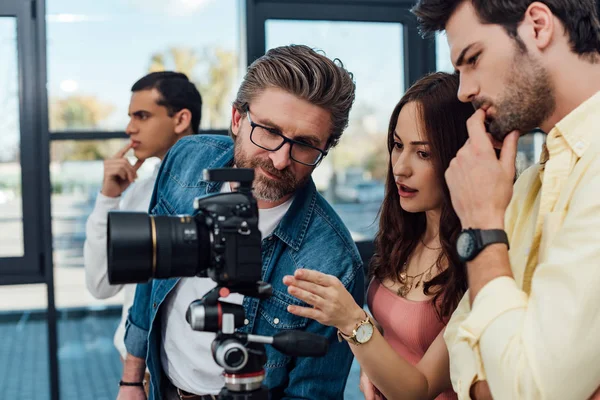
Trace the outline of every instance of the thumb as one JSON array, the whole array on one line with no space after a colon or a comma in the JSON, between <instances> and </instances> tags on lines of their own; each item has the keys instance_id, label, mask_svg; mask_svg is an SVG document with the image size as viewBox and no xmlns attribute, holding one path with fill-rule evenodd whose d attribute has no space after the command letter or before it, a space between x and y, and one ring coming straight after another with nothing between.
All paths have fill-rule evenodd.
<instances>
[{"instance_id":1,"label":"thumb","mask_svg":"<svg viewBox=\"0 0 600 400\"><path fill-rule=\"evenodd\" d=\"M376 400L376 394L373 386L372 385L368 385L365 389L363 393L365 400Z\"/></svg>"},{"instance_id":2,"label":"thumb","mask_svg":"<svg viewBox=\"0 0 600 400\"><path fill-rule=\"evenodd\" d=\"M133 166L134 171L138 171L138 170L145 161L145 159L138 159L134 165Z\"/></svg>"},{"instance_id":3,"label":"thumb","mask_svg":"<svg viewBox=\"0 0 600 400\"><path fill-rule=\"evenodd\" d=\"M513 131L508 135L506 136L502 144L502 147L500 155L500 161L505 171L513 171L515 167L515 162L517 153L519 136L520 136L518 131Z\"/></svg>"}]
</instances>

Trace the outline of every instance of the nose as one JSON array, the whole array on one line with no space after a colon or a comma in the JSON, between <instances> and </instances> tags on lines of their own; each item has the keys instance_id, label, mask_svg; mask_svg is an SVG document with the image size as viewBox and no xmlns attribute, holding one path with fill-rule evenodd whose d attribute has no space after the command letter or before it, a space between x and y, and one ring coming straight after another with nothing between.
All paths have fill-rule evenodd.
<instances>
[{"instance_id":1,"label":"nose","mask_svg":"<svg viewBox=\"0 0 600 400\"><path fill-rule=\"evenodd\" d=\"M134 123L133 118L131 118L125 130L126 134L130 135L137 132L137 128Z\"/></svg>"},{"instance_id":2,"label":"nose","mask_svg":"<svg viewBox=\"0 0 600 400\"><path fill-rule=\"evenodd\" d=\"M479 94L479 90L478 86L474 81L474 80L466 76L465 74L461 73L460 76L460 83L458 91L458 98L461 102L468 103L473 102L478 94Z\"/></svg>"},{"instance_id":3,"label":"nose","mask_svg":"<svg viewBox=\"0 0 600 400\"><path fill-rule=\"evenodd\" d=\"M272 151L269 153L269 157L272 161L275 168L279 170L283 170L290 165L292 161L290 157L290 143L285 143L281 148L276 151Z\"/></svg>"},{"instance_id":4,"label":"nose","mask_svg":"<svg viewBox=\"0 0 600 400\"><path fill-rule=\"evenodd\" d=\"M407 152L403 152L397 156L395 160L392 158L393 166L392 165L393 172L394 177L402 177L407 178L412 175L412 169L409 158Z\"/></svg>"}]
</instances>

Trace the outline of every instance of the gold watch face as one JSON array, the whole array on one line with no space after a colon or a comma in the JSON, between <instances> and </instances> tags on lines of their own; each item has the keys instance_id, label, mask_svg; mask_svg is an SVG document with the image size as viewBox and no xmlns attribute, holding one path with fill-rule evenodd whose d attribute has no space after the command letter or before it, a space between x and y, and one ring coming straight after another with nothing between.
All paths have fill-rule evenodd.
<instances>
[{"instance_id":1,"label":"gold watch face","mask_svg":"<svg viewBox=\"0 0 600 400\"><path fill-rule=\"evenodd\" d=\"M359 326L356 330L356 334L355 338L357 342L362 344L368 342L371 338L373 334L373 330L374 328L372 324L370 323L364 323Z\"/></svg>"}]
</instances>

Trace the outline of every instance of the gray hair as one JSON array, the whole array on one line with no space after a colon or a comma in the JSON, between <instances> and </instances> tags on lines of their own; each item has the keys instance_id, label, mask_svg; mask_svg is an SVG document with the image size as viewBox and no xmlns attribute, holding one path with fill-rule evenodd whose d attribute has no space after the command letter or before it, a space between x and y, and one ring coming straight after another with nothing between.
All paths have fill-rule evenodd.
<instances>
[{"instance_id":1,"label":"gray hair","mask_svg":"<svg viewBox=\"0 0 600 400\"><path fill-rule=\"evenodd\" d=\"M270 87L279 88L330 112L331 118L331 130L327 146L328 148L336 145L348 124L350 110L355 98L355 85L352 74L344 68L343 64L339 59L331 60L307 46L303 45L290 45L271 49L264 55L256 60L250 65L239 89L233 105L241 114L245 114L249 103L264 90Z\"/></svg>"}]
</instances>

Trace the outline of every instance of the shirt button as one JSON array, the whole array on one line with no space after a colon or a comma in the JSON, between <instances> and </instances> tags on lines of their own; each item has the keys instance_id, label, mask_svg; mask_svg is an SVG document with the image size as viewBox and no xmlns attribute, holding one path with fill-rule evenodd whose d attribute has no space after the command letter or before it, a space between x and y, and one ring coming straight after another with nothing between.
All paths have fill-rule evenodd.
<instances>
[{"instance_id":1,"label":"shirt button","mask_svg":"<svg viewBox=\"0 0 600 400\"><path fill-rule=\"evenodd\" d=\"M244 320L244 325L248 325L249 324L249 320L247 319Z\"/></svg>"},{"instance_id":2,"label":"shirt button","mask_svg":"<svg viewBox=\"0 0 600 400\"><path fill-rule=\"evenodd\" d=\"M575 149L579 151L583 150L584 146L585 146L584 142L580 141L575 144Z\"/></svg>"},{"instance_id":3,"label":"shirt button","mask_svg":"<svg viewBox=\"0 0 600 400\"><path fill-rule=\"evenodd\" d=\"M278 318L274 318L273 322L275 323L273 324L279 324L280 320Z\"/></svg>"},{"instance_id":4,"label":"shirt button","mask_svg":"<svg viewBox=\"0 0 600 400\"><path fill-rule=\"evenodd\" d=\"M157 308L157 303L153 303L153 308L157 309L155 308Z\"/></svg>"}]
</instances>

